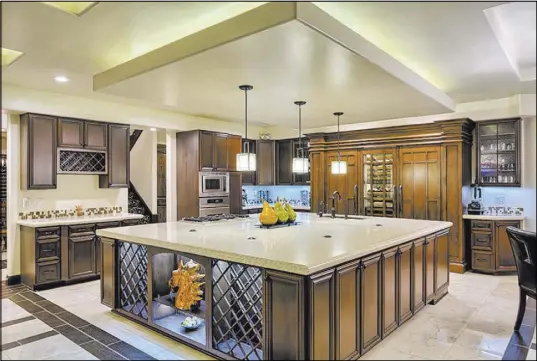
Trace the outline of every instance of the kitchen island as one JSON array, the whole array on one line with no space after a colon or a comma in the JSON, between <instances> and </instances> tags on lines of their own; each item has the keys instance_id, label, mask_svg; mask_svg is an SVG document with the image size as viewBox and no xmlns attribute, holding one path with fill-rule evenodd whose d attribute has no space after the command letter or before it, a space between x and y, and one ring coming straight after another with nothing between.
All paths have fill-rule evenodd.
<instances>
[{"instance_id":1,"label":"kitchen island","mask_svg":"<svg viewBox=\"0 0 537 361\"><path fill-rule=\"evenodd\" d=\"M258 216L202 223L184 221L98 230L96 234L102 238L101 300L115 311L216 357L226 359L357 359L429 303L435 303L448 293L449 275L449 254L447 234L452 224L447 222L349 216L348 220L339 215L334 218L303 213L298 215L297 224L269 229L259 227ZM171 295L169 282L185 264L194 264L199 271L195 278L203 280L201 300L190 308L177 308L177 288ZM181 321L194 316L203 321L196 330L188 330L181 326Z\"/></svg>"}]
</instances>

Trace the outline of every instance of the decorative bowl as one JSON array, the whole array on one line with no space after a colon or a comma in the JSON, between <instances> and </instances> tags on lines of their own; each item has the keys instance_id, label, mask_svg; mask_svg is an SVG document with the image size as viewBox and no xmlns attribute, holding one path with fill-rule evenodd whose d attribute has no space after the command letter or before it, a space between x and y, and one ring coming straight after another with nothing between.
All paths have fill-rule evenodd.
<instances>
[{"instance_id":1,"label":"decorative bowl","mask_svg":"<svg viewBox=\"0 0 537 361\"><path fill-rule=\"evenodd\" d=\"M199 318L195 316L190 316L181 322L181 326L185 328L187 330L192 331L190 330L195 330L202 324L202 320Z\"/></svg>"}]
</instances>

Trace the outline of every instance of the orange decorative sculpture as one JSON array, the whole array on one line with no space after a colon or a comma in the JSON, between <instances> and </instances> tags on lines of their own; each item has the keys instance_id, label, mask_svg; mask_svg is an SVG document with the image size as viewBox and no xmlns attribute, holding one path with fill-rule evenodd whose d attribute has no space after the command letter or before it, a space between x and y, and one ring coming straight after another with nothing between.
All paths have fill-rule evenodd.
<instances>
[{"instance_id":1,"label":"orange decorative sculpture","mask_svg":"<svg viewBox=\"0 0 537 361\"><path fill-rule=\"evenodd\" d=\"M199 274L200 265L191 260L184 265L181 259L179 262L178 269L172 272L172 277L168 282L170 289L173 290L178 286L178 291L175 300L175 307L180 310L190 310L192 306L195 306L202 298L203 292L200 288L205 284L199 281L206 276L203 274Z\"/></svg>"}]
</instances>

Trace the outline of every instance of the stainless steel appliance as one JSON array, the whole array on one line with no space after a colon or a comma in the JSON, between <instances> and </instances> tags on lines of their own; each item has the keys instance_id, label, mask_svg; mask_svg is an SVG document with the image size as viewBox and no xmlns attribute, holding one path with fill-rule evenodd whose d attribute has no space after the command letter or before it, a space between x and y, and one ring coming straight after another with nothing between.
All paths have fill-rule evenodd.
<instances>
[{"instance_id":1,"label":"stainless steel appliance","mask_svg":"<svg viewBox=\"0 0 537 361\"><path fill-rule=\"evenodd\" d=\"M210 215L221 214L229 214L230 212L229 196L213 196L209 197L199 197L199 216L202 217Z\"/></svg>"},{"instance_id":2,"label":"stainless steel appliance","mask_svg":"<svg viewBox=\"0 0 537 361\"><path fill-rule=\"evenodd\" d=\"M199 172L199 197L225 196L229 196L229 173L225 172Z\"/></svg>"}]
</instances>

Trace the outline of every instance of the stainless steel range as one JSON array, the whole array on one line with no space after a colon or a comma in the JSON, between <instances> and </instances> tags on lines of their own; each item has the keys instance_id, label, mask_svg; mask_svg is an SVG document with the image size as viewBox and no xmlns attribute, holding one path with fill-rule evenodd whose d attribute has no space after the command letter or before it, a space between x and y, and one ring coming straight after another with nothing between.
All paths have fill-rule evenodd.
<instances>
[{"instance_id":1,"label":"stainless steel range","mask_svg":"<svg viewBox=\"0 0 537 361\"><path fill-rule=\"evenodd\" d=\"M229 196L214 196L210 197L199 197L199 216L201 217L210 215L221 214L229 214L230 212Z\"/></svg>"}]
</instances>

